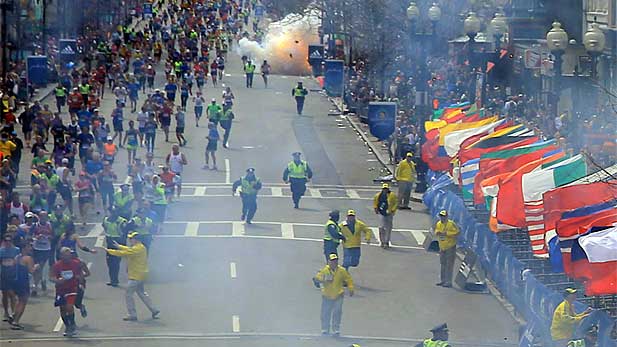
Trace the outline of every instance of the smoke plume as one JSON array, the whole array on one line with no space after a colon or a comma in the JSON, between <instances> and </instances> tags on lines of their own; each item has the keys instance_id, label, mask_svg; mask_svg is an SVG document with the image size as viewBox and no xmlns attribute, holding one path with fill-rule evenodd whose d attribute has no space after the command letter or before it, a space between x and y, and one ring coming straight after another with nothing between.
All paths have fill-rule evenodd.
<instances>
[{"instance_id":1,"label":"smoke plume","mask_svg":"<svg viewBox=\"0 0 617 347\"><path fill-rule=\"evenodd\" d=\"M310 73L310 66L308 63L308 45L318 43L319 39L318 33L319 19L313 15L306 15L290 14L280 21L270 23L265 30L265 34L262 44L245 38L241 39L236 49L236 53L241 56L245 55L254 61L255 65L260 66L263 60L267 60L272 67L272 73L290 75L305 75Z\"/></svg>"}]
</instances>

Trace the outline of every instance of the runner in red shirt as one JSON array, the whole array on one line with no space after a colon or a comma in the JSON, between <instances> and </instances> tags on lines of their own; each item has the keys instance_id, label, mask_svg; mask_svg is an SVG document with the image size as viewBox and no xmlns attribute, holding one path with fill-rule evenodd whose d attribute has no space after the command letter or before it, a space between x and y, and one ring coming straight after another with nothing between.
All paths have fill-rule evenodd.
<instances>
[{"instance_id":1,"label":"runner in red shirt","mask_svg":"<svg viewBox=\"0 0 617 347\"><path fill-rule=\"evenodd\" d=\"M63 336L71 337L75 335L76 329L74 307L78 291L79 284L82 279L83 273L81 263L77 258L73 257L70 247L62 247L60 250L60 259L52 267L49 276L49 280L55 283L56 287L56 293L54 305L60 308L60 314L66 328Z\"/></svg>"}]
</instances>

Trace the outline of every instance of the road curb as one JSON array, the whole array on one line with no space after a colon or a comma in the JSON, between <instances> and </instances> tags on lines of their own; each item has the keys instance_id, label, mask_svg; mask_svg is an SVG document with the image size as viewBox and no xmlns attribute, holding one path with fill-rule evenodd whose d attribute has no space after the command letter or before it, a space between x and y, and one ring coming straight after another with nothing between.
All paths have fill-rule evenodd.
<instances>
[{"instance_id":1,"label":"road curb","mask_svg":"<svg viewBox=\"0 0 617 347\"><path fill-rule=\"evenodd\" d=\"M385 158L383 151L374 142L364 131L364 130L358 121L348 115L343 116L352 127L362 138L365 143L378 160L382 165L390 174L394 174L395 166L389 163L389 158ZM342 111L337 103L334 98L328 96L328 100L336 107L338 111L342 113ZM421 203L423 202L421 197L414 196L413 192L410 201Z\"/></svg>"}]
</instances>

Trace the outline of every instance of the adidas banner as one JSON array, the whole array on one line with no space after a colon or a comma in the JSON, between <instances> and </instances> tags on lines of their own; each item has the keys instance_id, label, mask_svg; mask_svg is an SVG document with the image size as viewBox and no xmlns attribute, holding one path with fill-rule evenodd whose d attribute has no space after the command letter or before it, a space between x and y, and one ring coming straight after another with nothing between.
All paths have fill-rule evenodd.
<instances>
[{"instance_id":1,"label":"adidas banner","mask_svg":"<svg viewBox=\"0 0 617 347\"><path fill-rule=\"evenodd\" d=\"M76 62L77 48L77 41L74 39L60 39L59 42L59 54L61 62L65 63L72 62Z\"/></svg>"},{"instance_id":2,"label":"adidas banner","mask_svg":"<svg viewBox=\"0 0 617 347\"><path fill-rule=\"evenodd\" d=\"M324 46L322 45L309 45L308 48L308 56L309 64L312 65L316 64L320 64L323 62L324 58Z\"/></svg>"}]
</instances>

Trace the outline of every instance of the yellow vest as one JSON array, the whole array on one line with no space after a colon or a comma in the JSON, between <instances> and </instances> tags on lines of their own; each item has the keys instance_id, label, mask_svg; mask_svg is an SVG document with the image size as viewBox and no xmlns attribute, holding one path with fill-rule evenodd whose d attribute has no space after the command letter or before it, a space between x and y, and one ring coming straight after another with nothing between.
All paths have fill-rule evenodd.
<instances>
[{"instance_id":1,"label":"yellow vest","mask_svg":"<svg viewBox=\"0 0 617 347\"><path fill-rule=\"evenodd\" d=\"M444 251L456 246L459 230L456 224L452 220L448 220L445 224L440 221L437 222L435 228L435 235L437 236L440 250Z\"/></svg>"},{"instance_id":2,"label":"yellow vest","mask_svg":"<svg viewBox=\"0 0 617 347\"><path fill-rule=\"evenodd\" d=\"M331 220L328 220L328 221L325 226L324 234L324 238L323 239L327 241L332 241L338 244L341 241L338 239L333 239L328 230L328 229L330 225L334 225L336 229L339 234L341 233L341 230L338 224Z\"/></svg>"},{"instance_id":3,"label":"yellow vest","mask_svg":"<svg viewBox=\"0 0 617 347\"><path fill-rule=\"evenodd\" d=\"M305 161L300 161L302 162L298 165L293 161L291 161L288 165L289 177L292 178L306 178L306 173L307 165Z\"/></svg>"},{"instance_id":4,"label":"yellow vest","mask_svg":"<svg viewBox=\"0 0 617 347\"><path fill-rule=\"evenodd\" d=\"M254 181L248 181L244 176L241 180L242 193L244 194L251 195L257 194L257 190L255 189L255 185L259 182L259 178L256 177Z\"/></svg>"},{"instance_id":5,"label":"yellow vest","mask_svg":"<svg viewBox=\"0 0 617 347\"><path fill-rule=\"evenodd\" d=\"M448 342L439 340L426 339L423 343L423 347L446 347L450 346Z\"/></svg>"}]
</instances>

